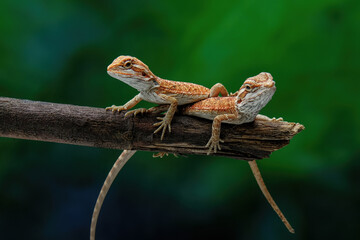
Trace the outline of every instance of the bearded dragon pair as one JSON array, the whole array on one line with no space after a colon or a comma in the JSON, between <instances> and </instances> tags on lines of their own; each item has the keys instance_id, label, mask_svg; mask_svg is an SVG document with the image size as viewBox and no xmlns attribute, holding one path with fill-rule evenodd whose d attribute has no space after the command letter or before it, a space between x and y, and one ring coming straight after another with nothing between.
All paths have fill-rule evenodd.
<instances>
[{"instance_id":1,"label":"bearded dragon pair","mask_svg":"<svg viewBox=\"0 0 360 240\"><path fill-rule=\"evenodd\" d=\"M154 131L154 135L161 130L161 141L167 129L171 133L171 121L179 105L186 105L180 109L182 114L213 120L211 137L206 146L209 154L213 151L221 150L220 143L224 141L220 139L220 128L222 122L232 124L242 124L256 120L265 121L281 121L282 119L271 119L258 113L271 99L276 89L272 76L268 73L261 73L256 76L247 79L236 93L229 95L225 87L221 83L216 84L210 89L197 84L173 81L162 79L153 74L147 66L135 57L125 56L120 56L109 65L107 69L109 75L124 82L139 91L139 94L122 106L112 106L105 109L114 112L114 113L130 109L143 100L161 105L150 109L142 108L130 111L125 114L125 117L147 112L157 112L165 106L169 106L164 117L158 117L159 122L153 125L159 127ZM91 223L90 234L90 239L95 240L95 233L96 225L100 210L106 195L117 174L125 164L133 155L137 151L131 150L124 150L115 163L109 173L103 185L98 197L94 210ZM255 160L251 160L249 164L257 182L261 190L268 201L290 232L294 234L294 230L284 216L272 198L263 181ZM223 97L218 97L220 93Z\"/></svg>"}]
</instances>

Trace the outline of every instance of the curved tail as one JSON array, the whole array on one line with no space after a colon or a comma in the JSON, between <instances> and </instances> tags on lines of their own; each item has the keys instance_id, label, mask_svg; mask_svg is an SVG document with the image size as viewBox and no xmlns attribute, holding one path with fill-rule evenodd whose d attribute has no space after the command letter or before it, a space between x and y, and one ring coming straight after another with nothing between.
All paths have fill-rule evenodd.
<instances>
[{"instance_id":1,"label":"curved tail","mask_svg":"<svg viewBox=\"0 0 360 240\"><path fill-rule=\"evenodd\" d=\"M134 155L136 151L132 150L124 150L118 158L111 169L106 179L105 180L97 199L94 209L91 221L90 234L90 240L95 240L95 235L97 220L103 203L108 191L109 191L111 185L119 172L129 159Z\"/></svg>"},{"instance_id":2,"label":"curved tail","mask_svg":"<svg viewBox=\"0 0 360 240\"><path fill-rule=\"evenodd\" d=\"M267 200L274 210L278 215L286 227L291 233L295 233L295 231L285 217L273 199L270 194L264 182L255 160L251 160L253 161L248 161L254 176L262 192Z\"/></svg>"}]
</instances>

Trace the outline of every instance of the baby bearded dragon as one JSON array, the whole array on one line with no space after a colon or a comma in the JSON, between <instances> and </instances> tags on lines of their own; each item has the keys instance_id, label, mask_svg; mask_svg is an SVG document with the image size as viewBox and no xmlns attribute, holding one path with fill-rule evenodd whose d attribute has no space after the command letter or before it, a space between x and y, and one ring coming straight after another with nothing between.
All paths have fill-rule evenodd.
<instances>
[{"instance_id":1,"label":"baby bearded dragon","mask_svg":"<svg viewBox=\"0 0 360 240\"><path fill-rule=\"evenodd\" d=\"M118 79L137 89L140 93L123 106L112 106L105 109L114 111L113 112L131 109L133 107L142 100L159 104L162 106L153 108L148 110L143 108L130 111L125 114L125 116L146 112L155 112L164 107L164 104L170 104L164 118L158 118L161 122L153 124L160 127L153 133L156 133L162 129L161 141L162 140L167 127L171 133L170 123L176 111L178 105L191 103L202 100L209 97L215 97L219 95L227 96L228 92L222 84L218 83L214 85L211 89L196 84L190 83L173 81L162 79L153 74L146 65L135 57L125 56L119 56L108 66L107 70L109 75ZM95 235L97 220L105 197L118 173L125 164L133 155L137 151L129 150L124 150L113 166L104 182L95 205L92 217L90 231L90 239L95 240ZM153 156L162 156L164 153L160 153Z\"/></svg>"},{"instance_id":2,"label":"baby bearded dragon","mask_svg":"<svg viewBox=\"0 0 360 240\"><path fill-rule=\"evenodd\" d=\"M270 101L276 89L271 74L263 72L246 80L237 93L233 94L229 97L216 97L205 99L187 107L183 110L183 114L195 116L207 119L213 120L212 129L212 135L206 147L209 147L208 155L213 148L215 153L217 149L221 150L220 143L224 141L220 139L220 132L221 122L233 124L241 124L258 120L264 121L268 120L273 121L280 121L283 119L271 119L262 115L258 115L259 111ZM255 178L262 192L269 203L291 233L295 233L295 232L271 196L263 180L255 160L248 161Z\"/></svg>"},{"instance_id":3,"label":"baby bearded dragon","mask_svg":"<svg viewBox=\"0 0 360 240\"><path fill-rule=\"evenodd\" d=\"M212 97L198 102L188 106L183 110L183 114L213 120L212 129L212 135L206 146L209 147L208 156L213 148L216 154L217 149L221 150L220 143L224 141L220 139L220 134L221 122L232 124L241 124L251 122L258 118L258 120L267 120L265 116L261 115L258 115L259 111L270 101L276 89L273 79L270 73L261 73L256 76L248 78L237 92L227 97Z\"/></svg>"},{"instance_id":4,"label":"baby bearded dragon","mask_svg":"<svg viewBox=\"0 0 360 240\"><path fill-rule=\"evenodd\" d=\"M107 71L109 75L124 82L139 91L139 94L122 106L112 106L105 109L114 111L113 112L131 109L142 100L158 104L170 104L170 105L163 119L159 117L160 122L153 124L156 126L160 126L153 132L156 133L162 130L161 139L162 141L167 127L170 133L171 131L171 122L178 106L195 102L211 97L218 96L220 92L222 96L227 96L228 93L224 86L220 83L216 84L210 89L203 86L191 83L172 81L160 78L153 74L147 66L137 58L129 56L119 56L108 66ZM147 109L141 108L127 112L125 116L134 115L148 111Z\"/></svg>"}]
</instances>

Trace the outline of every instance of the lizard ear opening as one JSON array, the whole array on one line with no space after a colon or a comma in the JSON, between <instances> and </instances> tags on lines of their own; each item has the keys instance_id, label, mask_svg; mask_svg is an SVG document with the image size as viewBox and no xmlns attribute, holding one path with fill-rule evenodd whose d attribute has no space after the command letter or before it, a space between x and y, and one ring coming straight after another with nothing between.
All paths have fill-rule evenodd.
<instances>
[{"instance_id":1,"label":"lizard ear opening","mask_svg":"<svg viewBox=\"0 0 360 240\"><path fill-rule=\"evenodd\" d=\"M160 86L158 82L157 82L155 78L151 78L150 81L152 81L154 85L154 87L156 87Z\"/></svg>"}]
</instances>

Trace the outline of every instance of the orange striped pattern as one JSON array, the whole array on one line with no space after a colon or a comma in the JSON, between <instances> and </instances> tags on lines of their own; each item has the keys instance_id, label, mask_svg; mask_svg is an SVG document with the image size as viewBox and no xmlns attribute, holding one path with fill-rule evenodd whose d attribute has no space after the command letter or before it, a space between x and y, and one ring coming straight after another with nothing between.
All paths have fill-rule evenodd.
<instances>
[{"instance_id":1,"label":"orange striped pattern","mask_svg":"<svg viewBox=\"0 0 360 240\"><path fill-rule=\"evenodd\" d=\"M159 94L163 93L164 94L175 94L194 95L209 95L210 91L209 89L203 86L191 83L174 81L167 80L159 78L156 79L160 86L157 88L156 93Z\"/></svg>"},{"instance_id":2,"label":"orange striped pattern","mask_svg":"<svg viewBox=\"0 0 360 240\"><path fill-rule=\"evenodd\" d=\"M199 111L205 113L214 113L218 115L223 114L232 114L230 113L236 114L236 97L214 97L212 98L208 98L204 100L195 103L191 105L186 107L184 110L184 114L191 115L195 112Z\"/></svg>"}]
</instances>

